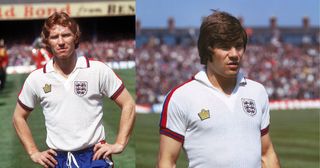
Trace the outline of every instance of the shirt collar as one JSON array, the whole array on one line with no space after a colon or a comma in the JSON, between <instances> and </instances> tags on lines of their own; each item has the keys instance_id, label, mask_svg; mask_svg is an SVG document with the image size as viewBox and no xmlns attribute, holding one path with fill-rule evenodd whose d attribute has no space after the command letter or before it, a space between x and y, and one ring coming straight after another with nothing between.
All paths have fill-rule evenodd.
<instances>
[{"instance_id":1,"label":"shirt collar","mask_svg":"<svg viewBox=\"0 0 320 168\"><path fill-rule=\"evenodd\" d=\"M200 71L194 76L194 79L208 86L209 87L215 88L209 80L207 75L205 69L204 69ZM240 71L237 75L237 83L235 87L241 86L245 86L247 83L246 79L243 73L241 72Z\"/></svg>"},{"instance_id":2,"label":"shirt collar","mask_svg":"<svg viewBox=\"0 0 320 168\"><path fill-rule=\"evenodd\" d=\"M89 59L87 57L83 56L79 56L78 58L77 56L77 60L76 64L75 69L88 68L90 67ZM46 73L50 72L54 72L54 70L53 63L54 63L53 59L50 59L47 63L43 68L43 72Z\"/></svg>"}]
</instances>

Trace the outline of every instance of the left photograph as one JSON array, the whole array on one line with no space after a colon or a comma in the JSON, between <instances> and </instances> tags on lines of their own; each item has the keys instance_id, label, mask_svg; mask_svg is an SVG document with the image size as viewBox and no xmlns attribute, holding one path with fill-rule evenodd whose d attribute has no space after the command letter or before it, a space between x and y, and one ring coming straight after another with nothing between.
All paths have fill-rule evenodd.
<instances>
[{"instance_id":1,"label":"left photograph","mask_svg":"<svg viewBox=\"0 0 320 168\"><path fill-rule=\"evenodd\" d=\"M8 1L1 1L0 8L0 96L0 116L2 120L0 128L3 137L0 141L1 154L0 167L52 167L56 168L69 167L87 167L103 168L124 167L128 168L135 167L135 140L132 134L135 120L135 59L134 55L135 41L135 10L136 6L134 0L94 1L82 0L77 2L56 0L44 1Z\"/></svg>"}]
</instances>

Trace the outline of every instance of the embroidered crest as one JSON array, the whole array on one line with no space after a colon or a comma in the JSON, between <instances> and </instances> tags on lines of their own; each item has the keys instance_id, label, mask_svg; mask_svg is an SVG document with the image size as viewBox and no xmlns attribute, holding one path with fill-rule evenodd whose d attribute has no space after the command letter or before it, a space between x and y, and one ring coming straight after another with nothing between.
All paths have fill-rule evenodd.
<instances>
[{"instance_id":1,"label":"embroidered crest","mask_svg":"<svg viewBox=\"0 0 320 168\"><path fill-rule=\"evenodd\" d=\"M74 90L75 94L81 97L87 94L88 89L88 85L87 81L74 81Z\"/></svg>"},{"instance_id":2,"label":"embroidered crest","mask_svg":"<svg viewBox=\"0 0 320 168\"><path fill-rule=\"evenodd\" d=\"M255 115L257 111L256 107L255 102L254 100L245 98L241 98L243 109L245 112L251 116L254 116Z\"/></svg>"},{"instance_id":3,"label":"embroidered crest","mask_svg":"<svg viewBox=\"0 0 320 168\"><path fill-rule=\"evenodd\" d=\"M199 118L200 116L201 121L205 120L206 119L210 118L210 114L209 110L202 109L201 112L198 113Z\"/></svg>"},{"instance_id":4,"label":"embroidered crest","mask_svg":"<svg viewBox=\"0 0 320 168\"><path fill-rule=\"evenodd\" d=\"M47 93L51 92L51 84L45 84L44 88L43 86L43 90L46 94Z\"/></svg>"}]
</instances>

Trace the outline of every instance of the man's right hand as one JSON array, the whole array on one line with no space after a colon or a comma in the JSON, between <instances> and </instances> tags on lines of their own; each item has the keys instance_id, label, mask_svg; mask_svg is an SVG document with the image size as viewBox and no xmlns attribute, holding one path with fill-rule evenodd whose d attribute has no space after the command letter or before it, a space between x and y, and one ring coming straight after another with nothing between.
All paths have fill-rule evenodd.
<instances>
[{"instance_id":1,"label":"man's right hand","mask_svg":"<svg viewBox=\"0 0 320 168\"><path fill-rule=\"evenodd\" d=\"M52 149L48 149L48 150L41 152L40 151L32 153L30 156L33 161L34 162L39 164L46 168L53 167L55 167L58 163L54 157L55 156L57 156L57 153Z\"/></svg>"},{"instance_id":2,"label":"man's right hand","mask_svg":"<svg viewBox=\"0 0 320 168\"><path fill-rule=\"evenodd\" d=\"M49 149L45 151L41 152L40 153L35 143L30 129L28 125L27 120L32 110L33 109L28 109L21 106L19 102L17 102L12 121L13 121L13 126L15 127L17 134L26 150L33 162L37 163L41 165L46 168L50 167L54 167L59 163L55 160L54 156L57 156L57 154L53 149Z\"/></svg>"}]
</instances>

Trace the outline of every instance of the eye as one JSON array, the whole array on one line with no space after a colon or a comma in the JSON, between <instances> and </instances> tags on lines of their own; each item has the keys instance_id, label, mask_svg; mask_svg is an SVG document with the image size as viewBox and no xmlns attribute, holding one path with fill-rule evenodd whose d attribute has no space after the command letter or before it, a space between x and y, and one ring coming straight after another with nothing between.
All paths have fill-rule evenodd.
<instances>
[{"instance_id":1,"label":"eye","mask_svg":"<svg viewBox=\"0 0 320 168\"><path fill-rule=\"evenodd\" d=\"M67 34L62 34L62 37L70 37L71 35L71 33L65 33Z\"/></svg>"},{"instance_id":2,"label":"eye","mask_svg":"<svg viewBox=\"0 0 320 168\"><path fill-rule=\"evenodd\" d=\"M240 50L244 48L244 45L241 43L239 43L235 45L235 48L238 50Z\"/></svg>"},{"instance_id":3,"label":"eye","mask_svg":"<svg viewBox=\"0 0 320 168\"><path fill-rule=\"evenodd\" d=\"M225 51L227 51L231 49L231 47L229 46L224 46L224 45L216 47Z\"/></svg>"},{"instance_id":4,"label":"eye","mask_svg":"<svg viewBox=\"0 0 320 168\"><path fill-rule=\"evenodd\" d=\"M48 36L50 37L48 38L53 40L58 38L58 35L52 35L54 36Z\"/></svg>"},{"instance_id":5,"label":"eye","mask_svg":"<svg viewBox=\"0 0 320 168\"><path fill-rule=\"evenodd\" d=\"M241 46L237 46L236 49L239 50L243 49L245 47Z\"/></svg>"}]
</instances>

